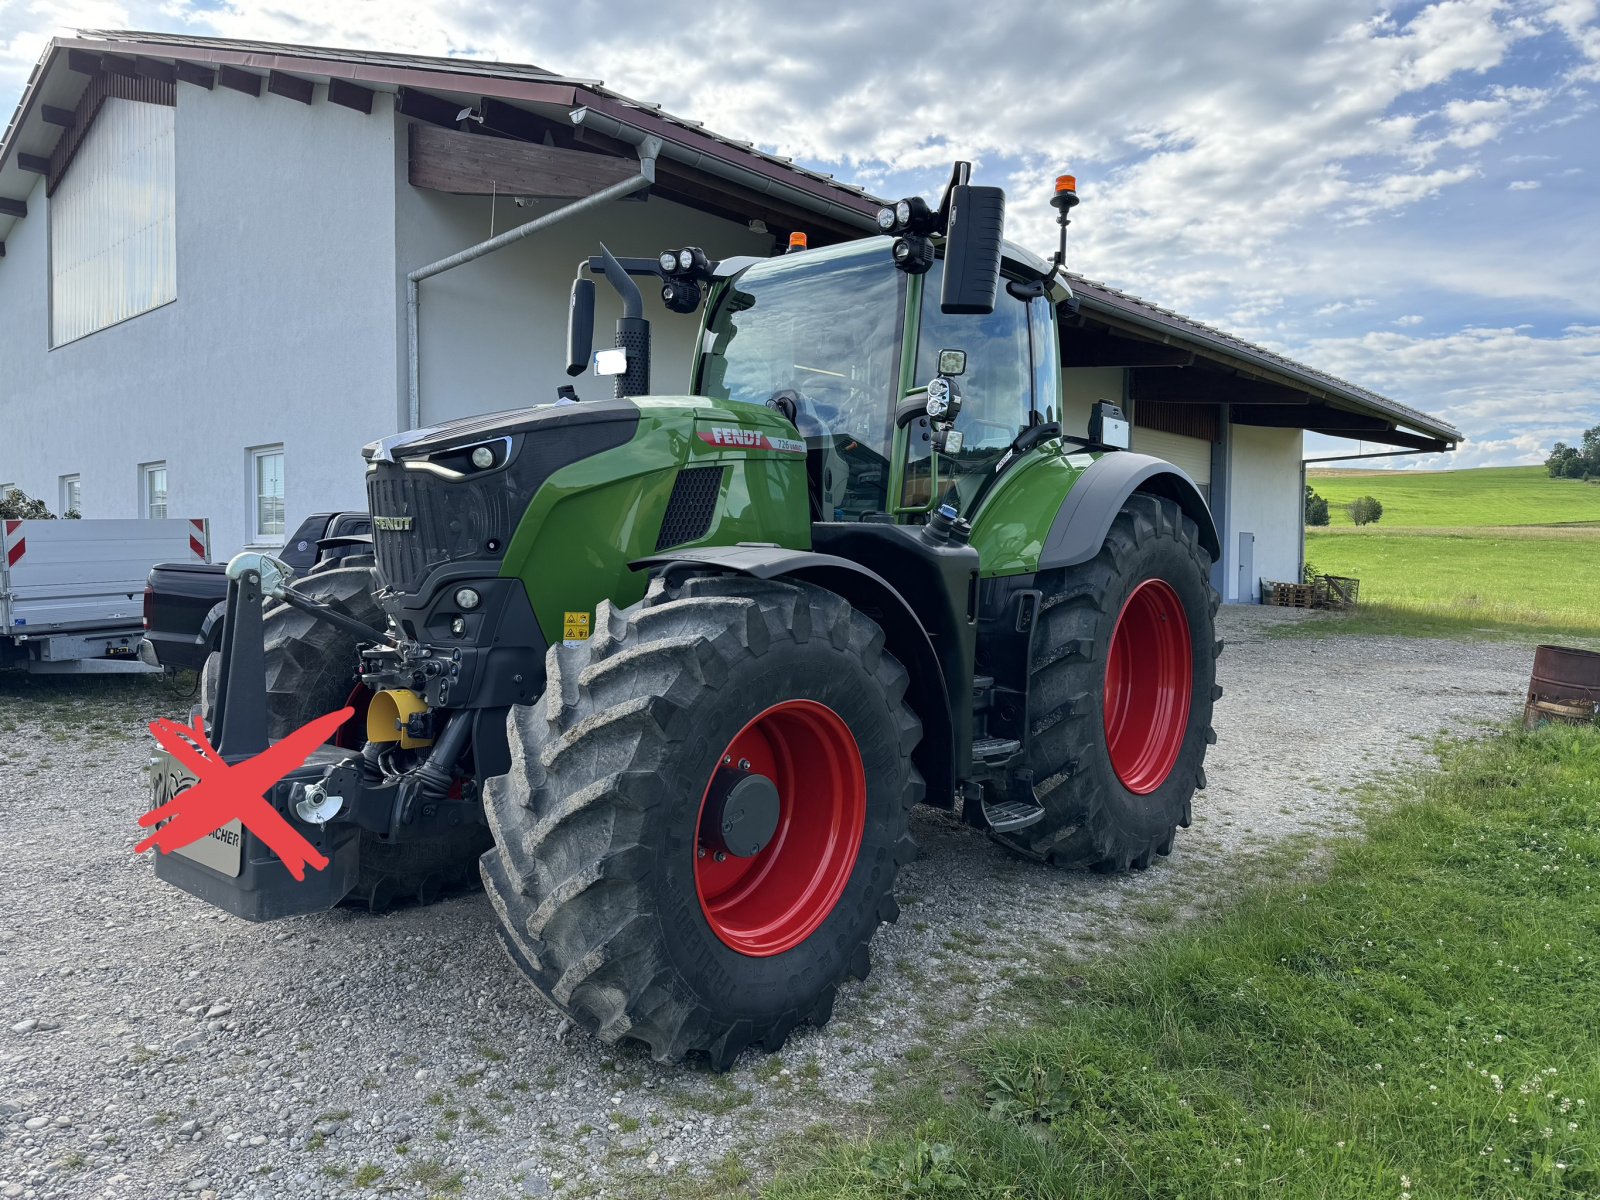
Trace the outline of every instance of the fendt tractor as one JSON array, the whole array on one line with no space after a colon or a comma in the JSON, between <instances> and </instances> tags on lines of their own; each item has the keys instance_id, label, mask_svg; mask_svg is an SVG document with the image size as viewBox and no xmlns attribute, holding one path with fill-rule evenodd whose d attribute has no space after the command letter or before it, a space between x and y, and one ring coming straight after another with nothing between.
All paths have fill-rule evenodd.
<instances>
[{"instance_id":1,"label":"fendt tractor","mask_svg":"<svg viewBox=\"0 0 1600 1200\"><path fill-rule=\"evenodd\" d=\"M843 980L864 977L878 924L896 919L895 876L915 853L907 819L917 803L944 809L1021 854L1062 868L1144 869L1188 822L1213 729L1217 536L1203 496L1178 468L1133 452L1119 404L1097 403L1082 437L1062 429L1061 335L1078 307L1062 265L1075 183L1056 181L1062 247L1050 263L1003 241L1005 196L957 164L938 208L912 197L878 213L881 236L761 258L711 259L694 247L631 260L603 252L579 263L568 324L568 373L613 375L613 398L582 397L566 384L550 402L390 435L364 448L374 551L300 576L263 553L233 559L223 651L208 664L202 697L219 756L234 762L347 703L357 714L266 798L330 863L298 880L248 826L233 825L155 862L159 877L252 922L436 895L480 872L509 957L557 1009L607 1042L635 1038L663 1062L702 1053L720 1070L749 1046L775 1051L800 1022L825 1023ZM655 280L670 311L703 314L688 395L650 395L650 335L636 278ZM613 349L593 350L595 287L602 276L623 301ZM166 753L151 768L158 802L194 783Z\"/></svg>"}]
</instances>

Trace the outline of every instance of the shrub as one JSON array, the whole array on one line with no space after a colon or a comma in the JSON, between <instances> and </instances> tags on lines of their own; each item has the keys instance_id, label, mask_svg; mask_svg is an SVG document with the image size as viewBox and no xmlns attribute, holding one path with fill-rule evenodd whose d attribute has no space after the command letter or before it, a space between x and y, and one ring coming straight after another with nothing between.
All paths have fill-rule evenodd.
<instances>
[{"instance_id":1,"label":"shrub","mask_svg":"<svg viewBox=\"0 0 1600 1200\"><path fill-rule=\"evenodd\" d=\"M1355 525L1362 526L1380 521L1383 512L1383 505L1374 497L1369 495L1357 498L1346 506L1348 514Z\"/></svg>"},{"instance_id":2,"label":"shrub","mask_svg":"<svg viewBox=\"0 0 1600 1200\"><path fill-rule=\"evenodd\" d=\"M1330 513L1329 502L1316 493L1308 483L1305 488L1305 510L1304 521L1307 526L1328 526L1330 522Z\"/></svg>"}]
</instances>

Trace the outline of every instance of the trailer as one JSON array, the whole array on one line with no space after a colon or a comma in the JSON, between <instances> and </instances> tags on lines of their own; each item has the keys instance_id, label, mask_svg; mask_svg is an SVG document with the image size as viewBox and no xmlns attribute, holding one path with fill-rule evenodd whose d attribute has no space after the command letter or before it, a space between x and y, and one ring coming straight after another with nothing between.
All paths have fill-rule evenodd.
<instances>
[{"instance_id":1,"label":"trailer","mask_svg":"<svg viewBox=\"0 0 1600 1200\"><path fill-rule=\"evenodd\" d=\"M205 519L171 519L9 520L0 521L0 668L19 668L36 673L132 673L158 670L139 660L136 649L143 632L143 596L147 576L154 563L172 561L209 562L209 524Z\"/></svg>"}]
</instances>

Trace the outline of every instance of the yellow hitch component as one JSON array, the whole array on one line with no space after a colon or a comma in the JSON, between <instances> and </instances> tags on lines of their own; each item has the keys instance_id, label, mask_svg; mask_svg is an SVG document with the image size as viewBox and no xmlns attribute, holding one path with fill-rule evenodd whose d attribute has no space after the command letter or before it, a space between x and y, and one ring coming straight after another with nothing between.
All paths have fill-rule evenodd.
<instances>
[{"instance_id":1,"label":"yellow hitch component","mask_svg":"<svg viewBox=\"0 0 1600 1200\"><path fill-rule=\"evenodd\" d=\"M406 730L411 716L428 711L428 706L416 692L405 689L379 691L372 699L367 716L367 739L371 742L399 742L402 748L413 749L432 745L432 739L419 739L409 736Z\"/></svg>"}]
</instances>

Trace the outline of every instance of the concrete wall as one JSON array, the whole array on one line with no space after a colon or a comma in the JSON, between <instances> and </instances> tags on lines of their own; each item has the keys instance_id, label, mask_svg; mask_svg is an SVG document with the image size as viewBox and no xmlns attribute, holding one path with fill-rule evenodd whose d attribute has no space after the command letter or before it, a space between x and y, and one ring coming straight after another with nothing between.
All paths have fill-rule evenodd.
<instances>
[{"instance_id":1,"label":"concrete wall","mask_svg":"<svg viewBox=\"0 0 1600 1200\"><path fill-rule=\"evenodd\" d=\"M1301 486L1302 431L1233 425L1230 430L1227 477L1227 528L1220 531L1224 546L1223 597L1228 602L1250 602L1260 600L1259 580L1298 581L1303 547L1303 508ZM1240 577L1240 532L1254 533L1253 565L1248 579Z\"/></svg>"},{"instance_id":2,"label":"concrete wall","mask_svg":"<svg viewBox=\"0 0 1600 1200\"><path fill-rule=\"evenodd\" d=\"M393 123L388 98L380 95L372 117L327 104L320 87L313 104L177 85L177 300L52 351L48 339L48 205L41 182L9 236L0 267L0 359L6 363L0 401L0 476L56 506L59 475L81 473L86 518L139 516L139 464L163 459L168 464L169 514L211 519L214 557L227 557L246 541L252 499L248 447L283 442L288 523L319 507L365 506L358 448L393 425L395 383Z\"/></svg>"},{"instance_id":3,"label":"concrete wall","mask_svg":"<svg viewBox=\"0 0 1600 1200\"><path fill-rule=\"evenodd\" d=\"M671 202L654 199L614 201L421 284L421 421L424 426L465 415L554 401L556 387L571 382L583 398L610 397L614 380L587 374L571 380L564 372L569 289L579 259L597 252L602 241L618 256L652 257L664 248L698 244L713 258L770 253L772 235L751 233L744 224L723 220ZM406 175L406 121L399 120L395 139L397 183L396 250L400 324L399 394L405 396L404 284L406 273L558 208L564 201L541 200L520 208L509 198L464 197L411 188ZM685 392L698 317L670 314L659 301L659 284L640 279L653 338L653 392ZM610 347L620 306L604 279L598 279L595 348Z\"/></svg>"}]
</instances>

